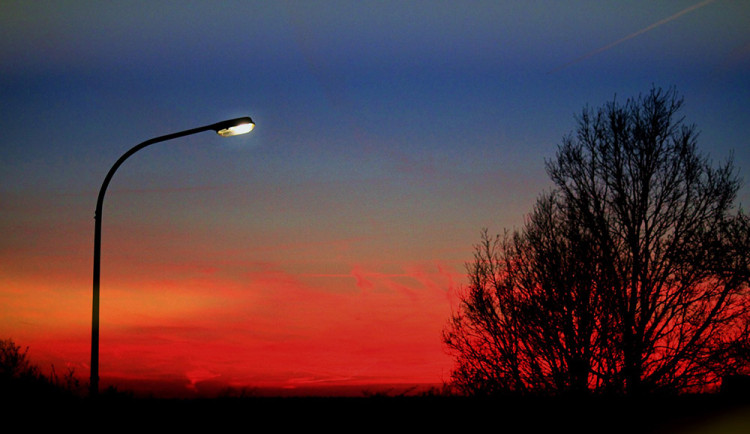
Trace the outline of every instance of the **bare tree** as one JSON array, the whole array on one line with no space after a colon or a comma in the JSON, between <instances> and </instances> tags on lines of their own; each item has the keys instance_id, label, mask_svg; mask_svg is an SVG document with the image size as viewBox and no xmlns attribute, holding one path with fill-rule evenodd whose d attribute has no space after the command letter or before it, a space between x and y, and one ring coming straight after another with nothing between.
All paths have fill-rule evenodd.
<instances>
[{"instance_id":1,"label":"bare tree","mask_svg":"<svg viewBox=\"0 0 750 434\"><path fill-rule=\"evenodd\" d=\"M454 384L469 393L495 393L503 391L573 392L602 391L633 394L660 390L681 391L716 384L720 376L747 369L747 359L736 356L746 350L750 300L750 226L747 217L734 205L740 184L731 160L716 169L696 147L697 130L677 116L683 103L674 90L653 89L646 95L619 103L615 100L596 110L583 109L575 134L564 137L555 159L546 165L555 188L540 198L522 230L493 239L485 233L468 268L470 281L459 309L444 331L444 340L458 362L453 375Z\"/></svg>"}]
</instances>

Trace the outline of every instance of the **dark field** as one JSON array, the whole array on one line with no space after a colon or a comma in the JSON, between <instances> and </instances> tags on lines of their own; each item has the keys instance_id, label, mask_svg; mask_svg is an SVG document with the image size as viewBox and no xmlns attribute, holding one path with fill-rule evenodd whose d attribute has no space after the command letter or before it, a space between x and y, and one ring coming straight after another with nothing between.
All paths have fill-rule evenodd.
<instances>
[{"instance_id":1,"label":"dark field","mask_svg":"<svg viewBox=\"0 0 750 434\"><path fill-rule=\"evenodd\" d=\"M245 432L304 432L309 430L331 432L424 432L434 430L441 432L531 432L674 433L750 433L750 400L718 395L694 395L674 397L650 397L642 399L602 398L571 399L549 398L476 399L432 396L410 397L320 398L270 398L156 399L134 398L125 396L103 397L95 402L85 399L47 400L25 400L4 405L4 410L17 409L7 414L39 414L39 418L23 418L33 425L53 423L56 428L79 427L133 431L139 429L191 430L206 429L212 432L227 430Z\"/></svg>"}]
</instances>

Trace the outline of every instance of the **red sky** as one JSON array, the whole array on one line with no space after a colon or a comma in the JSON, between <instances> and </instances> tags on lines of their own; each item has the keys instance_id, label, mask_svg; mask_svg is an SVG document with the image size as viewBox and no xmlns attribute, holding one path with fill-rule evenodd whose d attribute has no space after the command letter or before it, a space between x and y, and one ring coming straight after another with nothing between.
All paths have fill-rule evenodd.
<instances>
[{"instance_id":1,"label":"red sky","mask_svg":"<svg viewBox=\"0 0 750 434\"><path fill-rule=\"evenodd\" d=\"M100 372L103 387L113 381L137 387L125 380L178 382L191 391L205 381L227 387L270 387L294 389L315 386L362 385L363 390L376 384L409 383L436 384L448 378L451 361L443 349L439 334L455 303L454 291L462 280L461 265L452 260L393 261L386 252L368 251L373 242L366 239L333 239L329 241L268 244L249 243L242 253L236 244L224 243L232 234L210 234L206 228L160 229L139 226L137 218L129 227L105 211L102 262ZM47 210L38 225L25 222L8 242L17 249L4 252L0 278L3 313L0 324L19 345L29 346L31 359L47 370L53 364L58 372L72 366L87 382L90 339L91 258L93 229L78 221L67 230L45 235L43 227L58 219L63 227L72 223L64 216ZM35 238L50 239L56 236L64 251L48 253L32 247ZM120 202L125 195L114 190L108 200Z\"/></svg>"}]
</instances>

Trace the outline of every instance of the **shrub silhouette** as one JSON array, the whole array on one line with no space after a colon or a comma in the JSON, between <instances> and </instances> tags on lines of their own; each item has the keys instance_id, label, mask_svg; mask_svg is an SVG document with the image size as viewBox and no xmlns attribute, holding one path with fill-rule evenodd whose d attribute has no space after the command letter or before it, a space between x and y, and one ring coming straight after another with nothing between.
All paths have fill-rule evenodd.
<instances>
[{"instance_id":1,"label":"shrub silhouette","mask_svg":"<svg viewBox=\"0 0 750 434\"><path fill-rule=\"evenodd\" d=\"M7 399L56 397L69 396L73 397L80 387L79 383L72 369L67 371L62 377L58 377L53 366L52 373L49 377L42 374L40 368L36 365L31 363L28 357L28 346L24 350L11 339L2 339L0 343L0 396Z\"/></svg>"}]
</instances>

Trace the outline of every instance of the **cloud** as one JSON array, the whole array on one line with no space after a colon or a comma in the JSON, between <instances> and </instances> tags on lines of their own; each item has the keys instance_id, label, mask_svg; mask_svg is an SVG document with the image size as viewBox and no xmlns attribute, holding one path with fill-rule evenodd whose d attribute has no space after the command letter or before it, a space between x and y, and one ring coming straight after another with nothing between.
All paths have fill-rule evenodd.
<instances>
[{"instance_id":1,"label":"cloud","mask_svg":"<svg viewBox=\"0 0 750 434\"><path fill-rule=\"evenodd\" d=\"M220 377L220 374L218 374L209 370L201 368L188 369L185 374L189 382L188 389L192 390L197 391L197 383L213 379Z\"/></svg>"},{"instance_id":2,"label":"cloud","mask_svg":"<svg viewBox=\"0 0 750 434\"><path fill-rule=\"evenodd\" d=\"M355 266L351 272L351 276L356 280L356 285L360 290L365 291L369 291L373 289L374 285L365 275L363 271L360 266Z\"/></svg>"}]
</instances>

